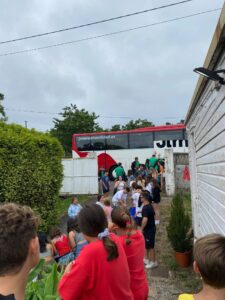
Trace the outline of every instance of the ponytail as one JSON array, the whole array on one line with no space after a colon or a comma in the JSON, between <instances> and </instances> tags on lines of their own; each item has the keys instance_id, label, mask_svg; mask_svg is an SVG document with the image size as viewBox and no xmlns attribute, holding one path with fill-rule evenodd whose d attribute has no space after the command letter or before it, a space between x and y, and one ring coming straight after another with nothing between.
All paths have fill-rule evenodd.
<instances>
[{"instance_id":1,"label":"ponytail","mask_svg":"<svg viewBox=\"0 0 225 300\"><path fill-rule=\"evenodd\" d=\"M114 208L111 214L112 222L118 226L118 227L126 230L126 236L125 243L126 245L130 245L131 244L131 240L130 238L132 230L131 218L128 212L124 209L120 207L115 207L117 208Z\"/></svg>"},{"instance_id":2,"label":"ponytail","mask_svg":"<svg viewBox=\"0 0 225 300\"><path fill-rule=\"evenodd\" d=\"M127 231L127 238L125 239L125 243L126 245L130 245L131 243L131 239L130 239L132 228L131 222L127 222L127 227L126 225Z\"/></svg>"},{"instance_id":3,"label":"ponytail","mask_svg":"<svg viewBox=\"0 0 225 300\"><path fill-rule=\"evenodd\" d=\"M111 261L119 257L118 249L116 243L113 241L107 236L108 237L103 237L102 240L104 247L108 255L107 257L107 261Z\"/></svg>"},{"instance_id":4,"label":"ponytail","mask_svg":"<svg viewBox=\"0 0 225 300\"><path fill-rule=\"evenodd\" d=\"M81 232L90 237L97 237L98 239L102 241L105 251L106 249L107 255L107 261L111 261L119 257L119 254L117 246L115 242L109 238L108 223L104 210L98 205L94 204L86 204L80 212L78 218L78 222Z\"/></svg>"}]
</instances>

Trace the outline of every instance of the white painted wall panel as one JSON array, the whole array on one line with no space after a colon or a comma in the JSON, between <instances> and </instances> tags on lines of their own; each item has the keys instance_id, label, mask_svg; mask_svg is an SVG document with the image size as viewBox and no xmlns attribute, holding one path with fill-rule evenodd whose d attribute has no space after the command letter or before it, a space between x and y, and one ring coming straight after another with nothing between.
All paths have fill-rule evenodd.
<instances>
[{"instance_id":1,"label":"white painted wall panel","mask_svg":"<svg viewBox=\"0 0 225 300\"><path fill-rule=\"evenodd\" d=\"M62 162L64 169L64 177L61 189L61 194L98 194L98 173L97 158L79 158L77 159L63 159Z\"/></svg>"},{"instance_id":2,"label":"white painted wall panel","mask_svg":"<svg viewBox=\"0 0 225 300\"><path fill-rule=\"evenodd\" d=\"M220 89L215 89L215 82L209 81L190 118L187 125L187 129L189 142L189 155L191 178L192 206L195 237L199 237L211 233L220 233L224 234L225 230L225 86L221 86ZM225 69L225 61L223 58L223 62L219 64L221 69Z\"/></svg>"}]
</instances>

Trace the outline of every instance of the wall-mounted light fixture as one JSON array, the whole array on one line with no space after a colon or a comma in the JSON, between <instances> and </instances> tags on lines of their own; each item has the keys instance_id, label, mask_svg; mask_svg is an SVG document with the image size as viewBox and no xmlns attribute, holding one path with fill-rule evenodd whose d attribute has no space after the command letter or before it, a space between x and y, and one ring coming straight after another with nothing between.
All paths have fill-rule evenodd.
<instances>
[{"instance_id":1,"label":"wall-mounted light fixture","mask_svg":"<svg viewBox=\"0 0 225 300\"><path fill-rule=\"evenodd\" d=\"M218 73L224 73L225 75L225 69L218 70L212 71L202 67L198 67L200 68L195 68L194 71L195 72L203 76L208 78L209 79L214 81L218 81L219 83L224 85L225 83L225 82L224 78L218 75Z\"/></svg>"}]
</instances>

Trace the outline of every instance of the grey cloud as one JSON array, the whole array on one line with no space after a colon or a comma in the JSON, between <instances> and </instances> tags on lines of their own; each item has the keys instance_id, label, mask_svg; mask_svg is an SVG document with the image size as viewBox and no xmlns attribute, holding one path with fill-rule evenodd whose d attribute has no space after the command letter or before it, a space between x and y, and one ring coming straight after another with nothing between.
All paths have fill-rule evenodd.
<instances>
[{"instance_id":1,"label":"grey cloud","mask_svg":"<svg viewBox=\"0 0 225 300\"><path fill-rule=\"evenodd\" d=\"M100 115L119 116L127 116L131 118L148 117L157 124L172 120L177 121L184 117L192 95L198 77L192 72L194 67L202 65L217 22L219 13L210 14L115 36L61 47L43 50L36 53L22 54L9 57L0 57L0 91L6 95L5 106L9 108L43 111L60 112L62 108L72 102L83 108ZM53 0L37 1L11 1L3 0L0 5L5 9L0 11L0 30L1 40L88 22L168 3L164 0L155 1L113 0L74 1L70 0L60 1ZM191 2L187 4L119 21L104 24L51 36L21 42L14 44L0 45L0 53L51 44L109 32L151 23L191 13L222 6L223 0L201 0ZM40 130L46 130L51 128L54 115L13 112L7 111L10 120L22 124L27 120L29 125ZM101 118L100 123L105 126L110 126L114 123L126 123L128 119L107 119Z\"/></svg>"}]
</instances>

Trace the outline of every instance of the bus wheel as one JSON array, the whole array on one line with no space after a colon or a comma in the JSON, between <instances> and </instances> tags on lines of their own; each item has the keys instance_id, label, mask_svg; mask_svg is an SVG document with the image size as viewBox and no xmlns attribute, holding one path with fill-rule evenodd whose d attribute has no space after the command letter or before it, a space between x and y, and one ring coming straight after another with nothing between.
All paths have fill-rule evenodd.
<instances>
[{"instance_id":1,"label":"bus wheel","mask_svg":"<svg viewBox=\"0 0 225 300\"><path fill-rule=\"evenodd\" d=\"M118 165L113 165L109 170L109 177L111 181L114 181L116 178L113 174L114 171L117 166Z\"/></svg>"}]
</instances>

